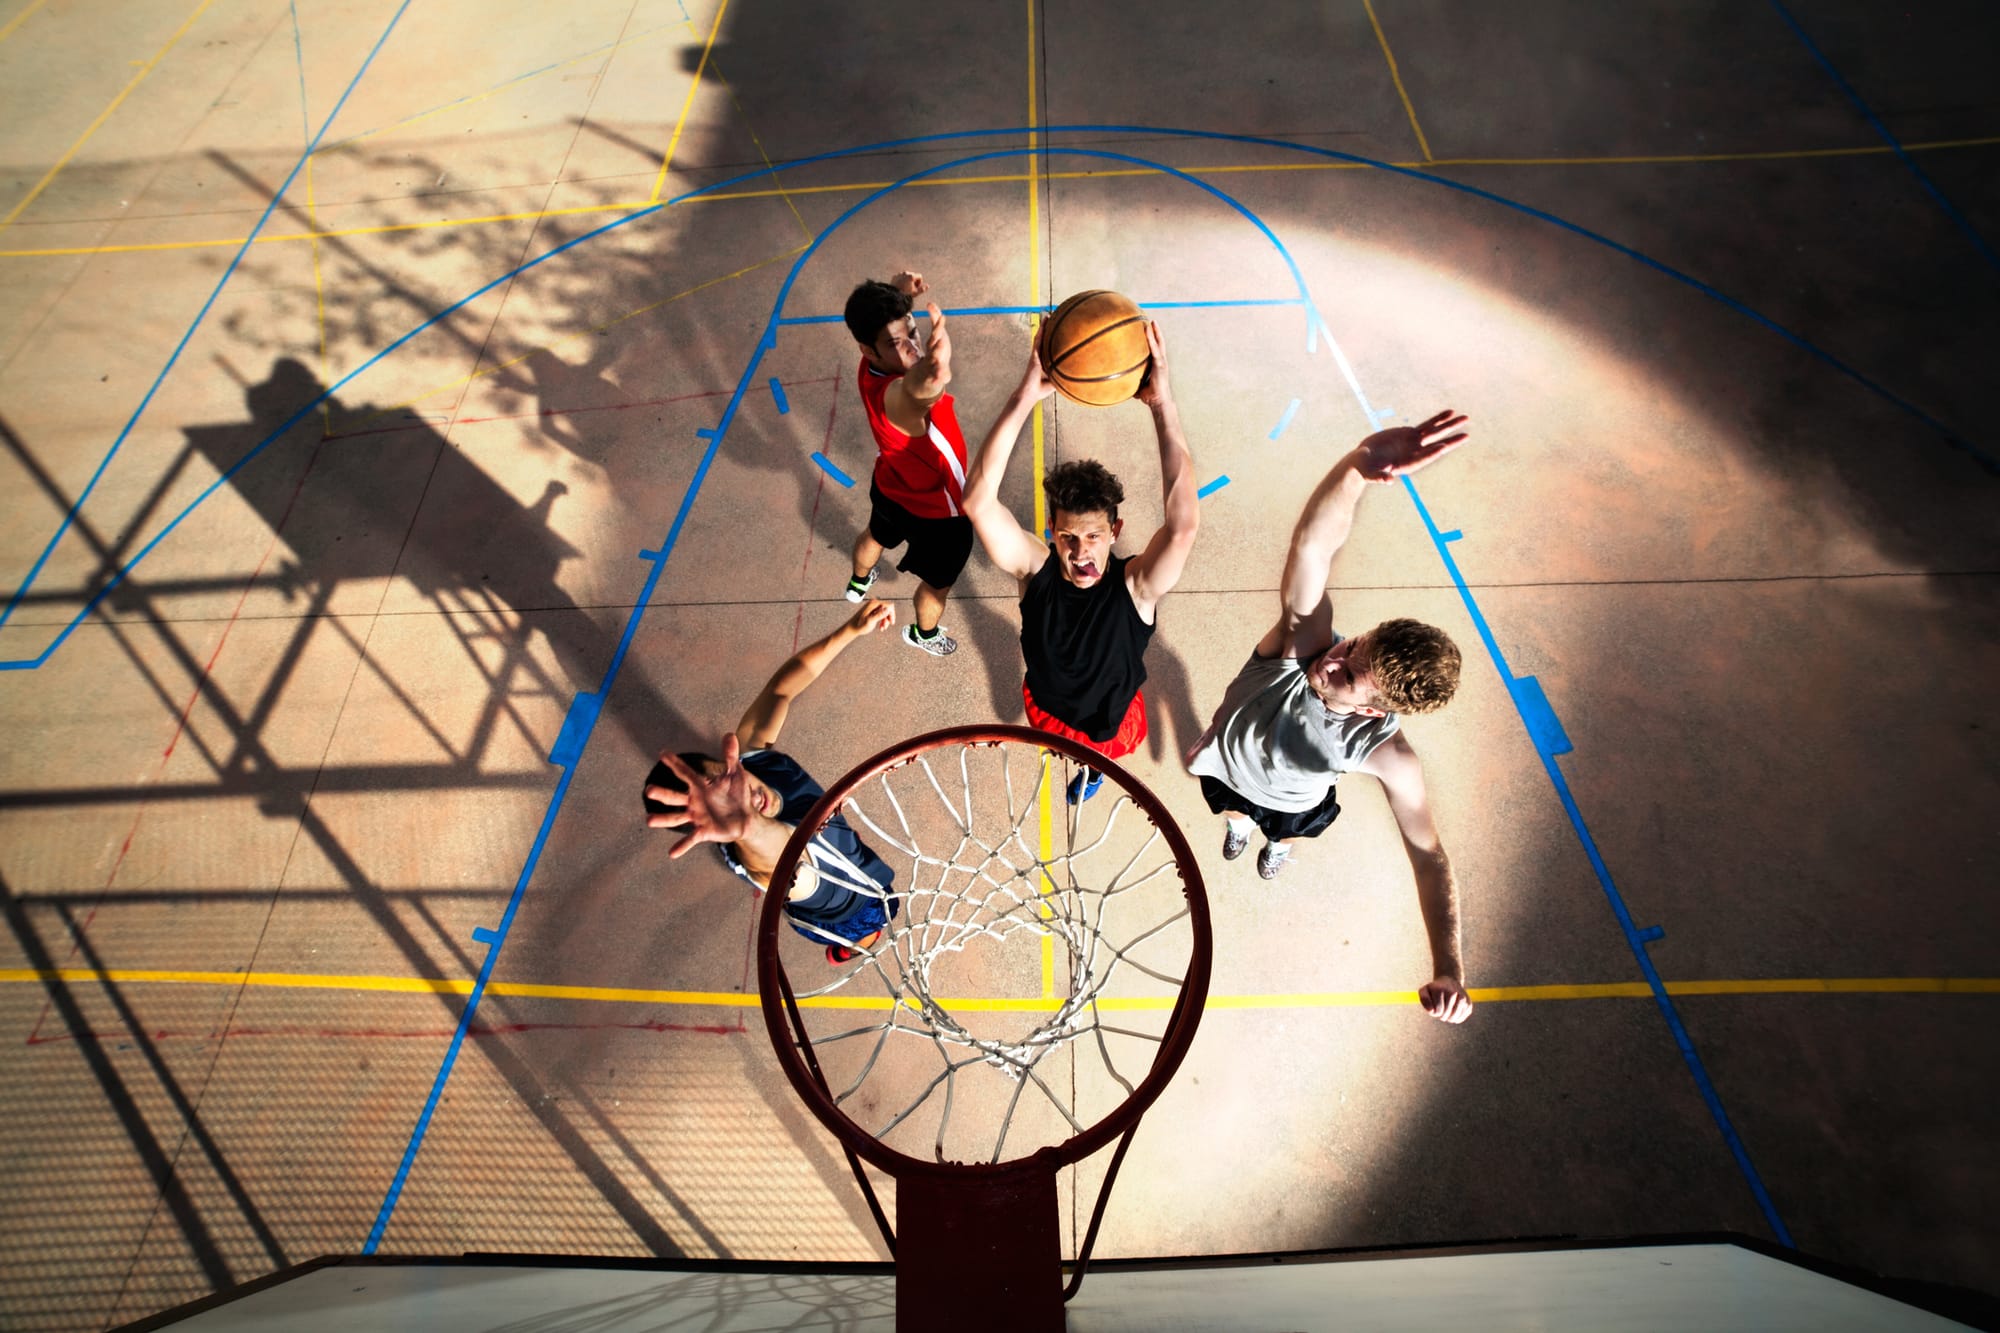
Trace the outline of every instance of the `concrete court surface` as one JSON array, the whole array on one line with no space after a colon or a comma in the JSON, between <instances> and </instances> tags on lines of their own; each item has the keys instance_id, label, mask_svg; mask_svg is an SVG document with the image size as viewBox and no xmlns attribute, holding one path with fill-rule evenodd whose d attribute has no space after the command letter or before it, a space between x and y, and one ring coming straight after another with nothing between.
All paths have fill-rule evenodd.
<instances>
[{"instance_id":1,"label":"concrete court surface","mask_svg":"<svg viewBox=\"0 0 2000 1333\"><path fill-rule=\"evenodd\" d=\"M433 0L9 0L0 11L0 585L0 760L1 1326L102 1328L329 1251L524 1251L833 1260L882 1252L840 1156L780 1078L752 1002L750 898L706 856L675 864L638 823L638 784L654 751L714 742L787 652L832 628L872 457L836 312L859 278L922 270L953 317L959 411L975 444L1018 375L1033 309L1095 285L1156 305L1205 497L1200 543L1150 652L1153 741L1134 761L1198 846L1216 920L1215 1006L1121 1173L1100 1252L1165 1255L1734 1229L1899 1278L1996 1291L1995 812L1995 434L1985 400L2000 332L2000 118L1986 61L2000 26L1990 5L1342 1L1307 6L811 5L792 0L581 0L561 6ZM1466 410L1474 442L1408 487L1371 491L1333 578L1339 626L1410 614L1444 626L1467 651L1460 698L1410 725L1462 891L1472 1020L1446 1029L1416 1008L1428 961L1401 843L1372 782L1343 784L1344 818L1272 885L1219 858L1216 825L1177 760L1272 614L1288 528L1311 481L1370 426ZM965 646L943 663L880 639L855 646L799 705L784 744L825 781L889 741L950 723L1020 719L1013 588L976 554L945 621ZM1100 457L1123 476L1138 540L1158 521L1159 485L1143 411L1051 406L1045 458ZM1035 463L1024 439L1004 494L1030 520ZM1067 1247L1101 1162L1063 1181ZM474 977L492 977L455 1048Z\"/></svg>"}]
</instances>

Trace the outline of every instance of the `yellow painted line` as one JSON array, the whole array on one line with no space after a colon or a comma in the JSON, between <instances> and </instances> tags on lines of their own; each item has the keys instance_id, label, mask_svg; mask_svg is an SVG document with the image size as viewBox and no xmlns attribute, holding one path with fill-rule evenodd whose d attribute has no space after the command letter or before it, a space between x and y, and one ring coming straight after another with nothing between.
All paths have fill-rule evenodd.
<instances>
[{"instance_id":1,"label":"yellow painted line","mask_svg":"<svg viewBox=\"0 0 2000 1333\"><path fill-rule=\"evenodd\" d=\"M1894 151L1885 145L1838 148L1732 153L1587 157L1457 158L1394 162L1387 165L1411 169L1454 167L1551 167L1708 164L1885 155ZM306 232L258 235L254 244L273 244L542 219L552 217L635 211L655 206L652 200L622 202ZM243 245L244 236L185 241L64 247L0 249L0 258L50 257L231 247ZM869 181L860 183L723 192L696 196L681 202L691 204L880 190L894 181ZM1193 176L1268 172L1367 170L1368 164L1337 161L1210 166L1184 169ZM1162 175L1152 167L1038 172L1041 181ZM1026 173L933 178L909 183L924 188L1023 182L1031 178ZM2000 136L1904 144L1906 152L2000 146Z\"/></svg>"},{"instance_id":2,"label":"yellow painted line","mask_svg":"<svg viewBox=\"0 0 2000 1333\"><path fill-rule=\"evenodd\" d=\"M529 350L509 360L489 366L482 370L427 389L410 398L345 422L342 426L355 428L388 418L426 399L463 386L521 363L538 351L600 335L625 322L706 289L800 254L808 247L802 245L727 274L722 275L628 312L585 333L577 334Z\"/></svg>"},{"instance_id":3,"label":"yellow painted line","mask_svg":"<svg viewBox=\"0 0 2000 1333\"><path fill-rule=\"evenodd\" d=\"M337 974L300 974L275 972L65 968L54 969L0 968L0 983L143 984L219 985L405 994L470 995L472 980ZM1887 994L2000 995L2000 977L1879 977L1705 980L1668 982L1665 989L1673 996ZM759 996L745 993L578 986L505 981L488 984L488 994L506 997L738 1009L758 1007ZM1285 1010L1346 1007L1392 1007L1414 1003L1415 989L1208 996L1207 1010ZM1643 981L1469 989L1468 995L1476 1003L1650 998L1651 992ZM1061 1006L1059 997L963 997L938 1000L953 1012L1049 1012ZM801 1007L885 1012L897 1003L887 996L833 995L800 999ZM1106 997L1096 1007L1107 1012L1146 1012L1171 1010L1175 996Z\"/></svg>"},{"instance_id":4,"label":"yellow painted line","mask_svg":"<svg viewBox=\"0 0 2000 1333\"><path fill-rule=\"evenodd\" d=\"M650 204L658 202L663 191L666 179L694 99L707 66L720 23L730 0L719 0L708 37L665 153L649 199Z\"/></svg>"},{"instance_id":5,"label":"yellow painted line","mask_svg":"<svg viewBox=\"0 0 2000 1333\"><path fill-rule=\"evenodd\" d=\"M32 0L29 4L0 30L0 42L4 42L32 15L44 7L48 0Z\"/></svg>"},{"instance_id":6,"label":"yellow painted line","mask_svg":"<svg viewBox=\"0 0 2000 1333\"><path fill-rule=\"evenodd\" d=\"M1027 184L1029 259L1029 307L1038 309L1042 303L1039 267L1039 195L1043 173L1039 157L1032 153L1028 156ZM1035 0L1026 0L1027 36L1027 147L1034 149L1038 141L1037 64ZM1033 484L1035 499L1035 531L1045 529L1041 480L1044 474L1044 432L1042 406L1038 402L1031 413ZM1044 753L1043 776L1038 799L1038 853L1044 865L1053 856L1052 803L1049 787L1050 757ZM1044 932L1040 942L1041 991L1045 1000L1053 1001L1055 994L1054 937ZM1045 898L1057 889L1044 870L1040 891ZM1039 330L1039 316L1031 314L1029 320L1031 339ZM1039 908L1045 920L1050 913L1045 903Z\"/></svg>"},{"instance_id":7,"label":"yellow painted line","mask_svg":"<svg viewBox=\"0 0 2000 1333\"><path fill-rule=\"evenodd\" d=\"M115 97L18 203L0 221L0 230L5 230L48 186L83 146L120 106L202 15L216 0L201 0L200 4L153 55L139 66L138 70Z\"/></svg>"},{"instance_id":8,"label":"yellow painted line","mask_svg":"<svg viewBox=\"0 0 2000 1333\"><path fill-rule=\"evenodd\" d=\"M1370 0L1363 0L1363 4L1388 65L1395 86L1418 142L1425 163L1431 162L1432 154L1403 81L1396 61L1388 41Z\"/></svg>"}]
</instances>

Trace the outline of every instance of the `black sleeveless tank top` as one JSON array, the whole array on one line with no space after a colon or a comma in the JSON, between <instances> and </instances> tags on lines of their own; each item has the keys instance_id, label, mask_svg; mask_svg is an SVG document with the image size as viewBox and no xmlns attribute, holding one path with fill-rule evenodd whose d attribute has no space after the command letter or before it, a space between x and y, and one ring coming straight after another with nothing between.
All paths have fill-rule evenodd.
<instances>
[{"instance_id":1,"label":"black sleeveless tank top","mask_svg":"<svg viewBox=\"0 0 2000 1333\"><path fill-rule=\"evenodd\" d=\"M1049 558L1029 580L1020 602L1027 687L1038 707L1096 741L1111 740L1147 675L1142 656L1155 628L1140 619L1124 577L1129 558L1111 556L1104 575L1091 589L1079 589L1062 577L1059 557L1051 545Z\"/></svg>"}]
</instances>

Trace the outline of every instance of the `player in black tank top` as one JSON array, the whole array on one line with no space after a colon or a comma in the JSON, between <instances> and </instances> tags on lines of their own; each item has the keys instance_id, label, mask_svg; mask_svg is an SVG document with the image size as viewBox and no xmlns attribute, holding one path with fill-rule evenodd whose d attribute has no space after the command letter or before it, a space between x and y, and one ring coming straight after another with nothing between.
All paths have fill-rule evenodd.
<instances>
[{"instance_id":1,"label":"player in black tank top","mask_svg":"<svg viewBox=\"0 0 2000 1333\"><path fill-rule=\"evenodd\" d=\"M1020 601L1022 620L1021 639L1028 691L1041 708L1096 741L1112 740L1147 675L1142 657L1156 627L1139 618L1125 576L1128 558L1112 556L1101 579L1082 589L1061 576L1061 560L1052 544L1049 558L1030 579Z\"/></svg>"},{"instance_id":2,"label":"player in black tank top","mask_svg":"<svg viewBox=\"0 0 2000 1333\"><path fill-rule=\"evenodd\" d=\"M1117 513L1124 489L1102 465L1085 460L1065 462L1044 478L1051 542L1031 535L999 501L999 485L1023 425L1053 388L1032 348L1023 378L994 424L967 478L963 507L991 560L1020 583L1023 646L1027 669L1024 696L1030 722L1045 730L1084 740L1114 758L1133 751L1145 733L1143 653L1153 633L1157 604L1181 577L1200 523L1193 465L1171 392L1165 350L1157 326L1147 324L1151 366L1136 398L1152 415L1160 462L1165 520L1136 557L1115 557L1110 550L1123 525ZM1072 788L1071 802L1088 797L1095 780Z\"/></svg>"}]
</instances>

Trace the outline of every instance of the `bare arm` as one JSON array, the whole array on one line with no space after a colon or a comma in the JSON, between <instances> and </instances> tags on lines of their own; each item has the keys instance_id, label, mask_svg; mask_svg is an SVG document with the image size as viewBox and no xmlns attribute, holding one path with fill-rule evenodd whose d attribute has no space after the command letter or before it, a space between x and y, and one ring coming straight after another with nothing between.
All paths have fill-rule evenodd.
<instances>
[{"instance_id":1,"label":"bare arm","mask_svg":"<svg viewBox=\"0 0 2000 1333\"><path fill-rule=\"evenodd\" d=\"M1053 385L1043 374L1038 356L1031 348L1027 370L989 432L967 477L961 504L989 558L997 567L1021 581L1033 575L1049 557L1046 544L1027 531L1000 501L998 490L1020 433L1041 400L1053 393Z\"/></svg>"},{"instance_id":2,"label":"bare arm","mask_svg":"<svg viewBox=\"0 0 2000 1333\"><path fill-rule=\"evenodd\" d=\"M1277 622L1256 647L1262 657L1310 657L1332 644L1331 611L1327 590L1332 561L1348 538L1357 506L1370 483L1386 483L1425 466L1464 441L1467 431L1446 434L1465 424L1466 418L1446 409L1414 427L1393 428L1372 434L1339 460L1314 489L1295 526L1281 585L1281 613Z\"/></svg>"},{"instance_id":3,"label":"bare arm","mask_svg":"<svg viewBox=\"0 0 2000 1333\"><path fill-rule=\"evenodd\" d=\"M907 435L923 435L927 429L929 410L945 392L951 380L951 344L944 313L935 301L926 304L931 327L924 354L904 375L888 385L884 395L885 410L894 424ZM929 290L920 275L907 272L897 275L896 284L913 295L922 295Z\"/></svg>"},{"instance_id":4,"label":"bare arm","mask_svg":"<svg viewBox=\"0 0 2000 1333\"><path fill-rule=\"evenodd\" d=\"M1147 335L1152 357L1151 366L1137 397L1151 409L1159 448L1165 521L1128 567L1127 578L1135 604L1142 617L1150 621L1156 604L1180 581L1200 524L1200 510L1193 464L1172 394L1163 339L1155 323L1147 322Z\"/></svg>"},{"instance_id":5,"label":"bare arm","mask_svg":"<svg viewBox=\"0 0 2000 1333\"><path fill-rule=\"evenodd\" d=\"M1460 1023L1472 1013L1472 1003L1464 992L1457 890L1449 861L1442 847L1430 809L1418 755L1400 732L1378 747L1360 769L1381 780L1414 872L1420 906L1432 956L1433 979L1419 990L1420 1003L1428 1014L1448 1023Z\"/></svg>"},{"instance_id":6,"label":"bare arm","mask_svg":"<svg viewBox=\"0 0 2000 1333\"><path fill-rule=\"evenodd\" d=\"M894 609L890 604L871 598L829 635L793 654L773 675L742 716L734 736L745 748L765 748L777 743L791 705L851 643L868 634L894 624Z\"/></svg>"}]
</instances>

